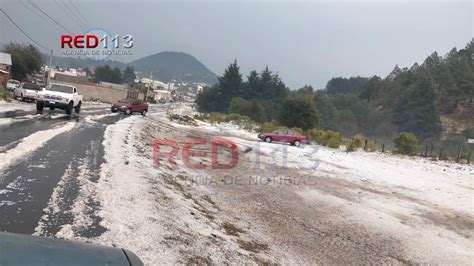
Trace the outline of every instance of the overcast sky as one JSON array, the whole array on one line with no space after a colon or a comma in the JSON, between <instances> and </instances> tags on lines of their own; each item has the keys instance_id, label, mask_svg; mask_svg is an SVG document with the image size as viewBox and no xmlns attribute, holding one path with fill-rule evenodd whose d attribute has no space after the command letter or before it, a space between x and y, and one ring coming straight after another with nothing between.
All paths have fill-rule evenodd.
<instances>
[{"instance_id":1,"label":"overcast sky","mask_svg":"<svg viewBox=\"0 0 474 266\"><path fill-rule=\"evenodd\" d=\"M131 34L134 38L133 56L119 56L120 61L128 62L141 57L163 51L183 51L194 56L219 76L230 62L237 59L242 71L246 76L251 69L262 70L267 64L270 69L279 73L285 83L293 89L309 84L321 89L331 77L368 76L375 75L386 76L397 63L402 67L422 62L433 50L443 55L453 47L462 48L473 38L473 1L457 2L386 2L382 3L345 1L333 2L313 2L198 1L173 2L132 0L127 1L30 0L0 0L0 6L36 41L44 46L54 48L56 56L60 53L59 36L66 32L38 13L28 1L35 3L66 28L78 33L85 31L84 27L77 26L65 6L73 11L72 1L86 19L90 27L105 29L113 34ZM0 42L16 41L25 42L29 41L0 13Z\"/></svg>"}]
</instances>

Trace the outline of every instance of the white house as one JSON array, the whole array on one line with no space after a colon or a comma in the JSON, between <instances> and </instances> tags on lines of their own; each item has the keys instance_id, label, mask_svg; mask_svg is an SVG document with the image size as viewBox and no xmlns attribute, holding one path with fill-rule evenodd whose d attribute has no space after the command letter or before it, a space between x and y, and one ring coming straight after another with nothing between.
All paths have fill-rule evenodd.
<instances>
[{"instance_id":1,"label":"white house","mask_svg":"<svg viewBox=\"0 0 474 266\"><path fill-rule=\"evenodd\" d=\"M148 78L141 78L140 81L141 83L146 85L147 86L152 89L165 90L166 90L170 91L174 89L175 85L174 83L165 83L161 81Z\"/></svg>"},{"instance_id":2,"label":"white house","mask_svg":"<svg viewBox=\"0 0 474 266\"><path fill-rule=\"evenodd\" d=\"M11 55L6 53L0 53L0 84L5 84L10 78L10 74L12 62Z\"/></svg>"}]
</instances>

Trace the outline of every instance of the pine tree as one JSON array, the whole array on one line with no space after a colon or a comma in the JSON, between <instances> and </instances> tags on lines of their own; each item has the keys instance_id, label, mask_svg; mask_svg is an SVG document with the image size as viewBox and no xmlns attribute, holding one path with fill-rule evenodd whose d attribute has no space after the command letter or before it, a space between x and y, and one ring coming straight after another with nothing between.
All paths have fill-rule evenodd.
<instances>
[{"instance_id":1,"label":"pine tree","mask_svg":"<svg viewBox=\"0 0 474 266\"><path fill-rule=\"evenodd\" d=\"M122 79L123 77L123 82L127 83L128 84L132 84L134 81L136 77L134 72L133 67L126 67L126 68L123 72Z\"/></svg>"},{"instance_id":2,"label":"pine tree","mask_svg":"<svg viewBox=\"0 0 474 266\"><path fill-rule=\"evenodd\" d=\"M394 109L393 116L393 122L398 126L400 131L412 132L421 139L434 138L438 137L441 131L441 127L438 112L436 105L436 97L432 80L427 73L423 73L423 76L418 77L418 79L409 89L408 93L402 96L397 103Z\"/></svg>"},{"instance_id":3,"label":"pine tree","mask_svg":"<svg viewBox=\"0 0 474 266\"><path fill-rule=\"evenodd\" d=\"M221 94L219 108L220 111L224 111L228 107L232 97L241 96L243 95L242 77L239 66L237 64L237 60L236 60L225 69L224 75L218 78L218 86L220 94Z\"/></svg>"}]
</instances>

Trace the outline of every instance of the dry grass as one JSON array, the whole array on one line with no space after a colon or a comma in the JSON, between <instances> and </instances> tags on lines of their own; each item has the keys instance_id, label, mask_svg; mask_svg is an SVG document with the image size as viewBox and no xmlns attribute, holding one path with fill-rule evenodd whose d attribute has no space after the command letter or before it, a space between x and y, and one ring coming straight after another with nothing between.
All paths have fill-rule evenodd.
<instances>
[{"instance_id":1,"label":"dry grass","mask_svg":"<svg viewBox=\"0 0 474 266\"><path fill-rule=\"evenodd\" d=\"M251 259L258 265L261 266L263 266L278 265L269 261L256 256L255 254L250 254Z\"/></svg>"},{"instance_id":2,"label":"dry grass","mask_svg":"<svg viewBox=\"0 0 474 266\"><path fill-rule=\"evenodd\" d=\"M229 236L230 235L239 236L239 233L245 232L244 231L240 229L235 225L229 222L223 222L222 225L223 228Z\"/></svg>"},{"instance_id":3,"label":"dry grass","mask_svg":"<svg viewBox=\"0 0 474 266\"><path fill-rule=\"evenodd\" d=\"M241 239L237 239L237 244L238 242L239 247L245 250L257 253L261 250L267 250L268 248L268 246L267 245L258 243L254 241L249 242Z\"/></svg>"},{"instance_id":4,"label":"dry grass","mask_svg":"<svg viewBox=\"0 0 474 266\"><path fill-rule=\"evenodd\" d=\"M195 256L189 257L186 262L185 264L188 265L211 265L211 261L209 257L204 257L196 255Z\"/></svg>"}]
</instances>

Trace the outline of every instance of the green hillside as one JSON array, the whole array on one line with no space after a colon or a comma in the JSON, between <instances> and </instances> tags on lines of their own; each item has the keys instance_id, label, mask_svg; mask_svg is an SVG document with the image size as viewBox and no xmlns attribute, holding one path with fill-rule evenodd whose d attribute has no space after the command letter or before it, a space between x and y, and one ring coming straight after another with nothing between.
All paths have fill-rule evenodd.
<instances>
[{"instance_id":1,"label":"green hillside","mask_svg":"<svg viewBox=\"0 0 474 266\"><path fill-rule=\"evenodd\" d=\"M203 82L211 84L215 83L217 79L216 75L194 57L188 54L180 52L162 52L130 62L128 65L133 67L136 71L140 71L145 76L149 76L151 71L154 78L166 82L174 80L189 82Z\"/></svg>"}]
</instances>

